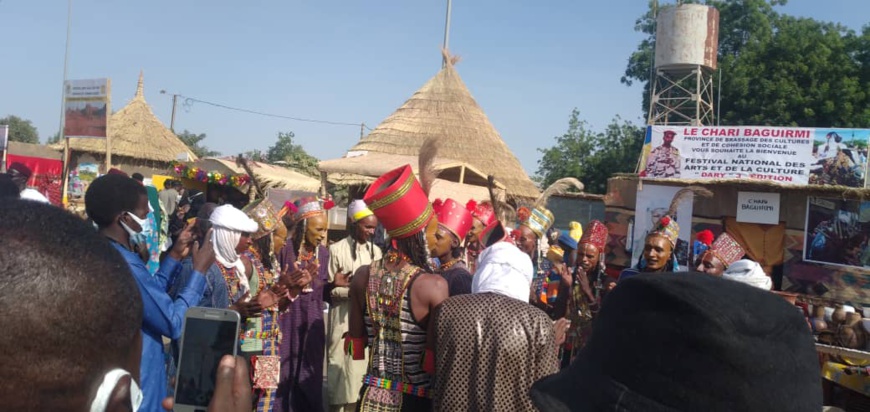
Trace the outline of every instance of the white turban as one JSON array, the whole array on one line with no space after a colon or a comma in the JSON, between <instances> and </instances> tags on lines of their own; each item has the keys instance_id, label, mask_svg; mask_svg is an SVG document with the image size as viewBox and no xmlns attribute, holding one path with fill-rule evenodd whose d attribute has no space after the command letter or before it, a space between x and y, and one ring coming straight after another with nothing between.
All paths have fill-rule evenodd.
<instances>
[{"instance_id":1,"label":"white turban","mask_svg":"<svg viewBox=\"0 0 870 412\"><path fill-rule=\"evenodd\" d=\"M770 278L766 274L758 263L747 259L742 259L730 265L723 274L723 278L743 283L766 290L771 290L772 282Z\"/></svg>"},{"instance_id":2,"label":"white turban","mask_svg":"<svg viewBox=\"0 0 870 412\"><path fill-rule=\"evenodd\" d=\"M534 268L528 255L521 251L514 245L507 242L499 242L481 251L479 262L473 278L472 293L482 293L489 292L496 293L517 299L525 302L529 301Z\"/></svg>"},{"instance_id":3,"label":"white turban","mask_svg":"<svg viewBox=\"0 0 870 412\"><path fill-rule=\"evenodd\" d=\"M235 272L240 284L239 290L243 293L248 292L250 288L243 263L239 258L236 248L240 240L242 233L255 233L259 227L256 221L248 217L245 213L231 205L224 205L216 208L212 213L209 220L213 226L213 244L217 261L226 268L235 268Z\"/></svg>"}]
</instances>

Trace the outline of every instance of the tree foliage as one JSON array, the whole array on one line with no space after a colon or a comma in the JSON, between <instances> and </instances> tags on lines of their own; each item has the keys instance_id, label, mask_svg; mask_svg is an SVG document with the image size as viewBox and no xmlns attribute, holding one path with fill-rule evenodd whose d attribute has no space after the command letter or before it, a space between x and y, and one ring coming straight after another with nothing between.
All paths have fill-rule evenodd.
<instances>
[{"instance_id":1,"label":"tree foliage","mask_svg":"<svg viewBox=\"0 0 870 412\"><path fill-rule=\"evenodd\" d=\"M319 160L306 152L302 146L293 142L295 135L292 131L287 133L281 132L278 133L278 139L274 145L269 147L266 153L266 160L271 163L282 165L311 176L319 178L320 174L317 167Z\"/></svg>"},{"instance_id":2,"label":"tree foliage","mask_svg":"<svg viewBox=\"0 0 870 412\"><path fill-rule=\"evenodd\" d=\"M722 76L720 103L718 109L721 113L720 123L724 125L764 125L818 127L870 127L870 25L860 35L840 25L780 14L774 8L785 4L787 0L687 0L683 3L703 3L717 8L720 13L720 27L718 63ZM651 73L655 44L654 2L650 1L649 10L636 21L635 29L648 35L629 58L622 82L629 85L636 81L644 83L642 109L648 115Z\"/></svg>"},{"instance_id":3,"label":"tree foliage","mask_svg":"<svg viewBox=\"0 0 870 412\"><path fill-rule=\"evenodd\" d=\"M61 141L60 132L56 132L56 133L48 138L46 142L48 144L55 144L60 142Z\"/></svg>"},{"instance_id":4,"label":"tree foliage","mask_svg":"<svg viewBox=\"0 0 870 412\"><path fill-rule=\"evenodd\" d=\"M552 148L538 149L543 155L538 162L537 173L543 188L563 177L575 177L582 181L586 187L585 192L602 194L606 192L607 179L616 173L634 172L643 141L644 133L643 129L618 117L614 118L603 132L593 132L585 121L581 120L579 111L575 108L570 115L567 132L561 136L555 137L556 144Z\"/></svg>"},{"instance_id":5,"label":"tree foliage","mask_svg":"<svg viewBox=\"0 0 870 412\"><path fill-rule=\"evenodd\" d=\"M219 152L210 149L201 142L206 138L206 134L195 134L185 129L181 134L177 134L178 138L199 158L219 156Z\"/></svg>"},{"instance_id":6,"label":"tree foliage","mask_svg":"<svg viewBox=\"0 0 870 412\"><path fill-rule=\"evenodd\" d=\"M9 141L14 141L27 143L38 144L39 140L37 129L32 124L30 120L26 120L13 115L8 116L0 119L0 125L8 125L8 135Z\"/></svg>"}]
</instances>

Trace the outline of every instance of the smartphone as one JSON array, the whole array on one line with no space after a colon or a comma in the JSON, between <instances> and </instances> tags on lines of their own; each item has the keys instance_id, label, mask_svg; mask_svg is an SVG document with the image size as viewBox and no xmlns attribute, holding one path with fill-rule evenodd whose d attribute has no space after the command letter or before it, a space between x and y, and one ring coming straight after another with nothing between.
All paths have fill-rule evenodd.
<instances>
[{"instance_id":1,"label":"smartphone","mask_svg":"<svg viewBox=\"0 0 870 412\"><path fill-rule=\"evenodd\" d=\"M236 355L238 346L240 317L234 310L197 307L190 307L185 316L175 386L174 412L206 412L214 392L216 375L220 359L226 355Z\"/></svg>"}]
</instances>

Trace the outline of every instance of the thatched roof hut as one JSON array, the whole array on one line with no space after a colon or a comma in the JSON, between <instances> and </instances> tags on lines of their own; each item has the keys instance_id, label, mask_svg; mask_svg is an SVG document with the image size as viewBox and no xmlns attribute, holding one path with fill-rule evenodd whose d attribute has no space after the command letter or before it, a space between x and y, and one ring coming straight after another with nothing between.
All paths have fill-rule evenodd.
<instances>
[{"instance_id":1,"label":"thatched roof hut","mask_svg":"<svg viewBox=\"0 0 870 412\"><path fill-rule=\"evenodd\" d=\"M393 155L416 158L424 141L433 136L440 140L439 157L472 167L484 175L492 175L506 188L507 196L515 198L533 198L539 196L539 190L526 173L518 160L502 139L472 96L453 66L455 59L448 58L446 66L417 91L399 108L352 148L344 158L320 162L320 170L329 174L342 174L343 179L350 179L358 170L354 157L365 157L377 153L389 157ZM365 174L370 177L379 175ZM369 164L376 163L368 159Z\"/></svg>"},{"instance_id":2,"label":"thatched roof hut","mask_svg":"<svg viewBox=\"0 0 870 412\"><path fill-rule=\"evenodd\" d=\"M109 116L107 132L111 144L112 164L129 173L150 169L155 172L168 168L170 162L179 160L192 161L197 159L196 155L171 131L157 118L144 98L143 75L140 73L135 96L126 106ZM106 139L82 138L70 138L70 153L87 153L98 159L104 159L106 152ZM54 146L62 149L63 143ZM73 160L78 157L73 155Z\"/></svg>"}]
</instances>

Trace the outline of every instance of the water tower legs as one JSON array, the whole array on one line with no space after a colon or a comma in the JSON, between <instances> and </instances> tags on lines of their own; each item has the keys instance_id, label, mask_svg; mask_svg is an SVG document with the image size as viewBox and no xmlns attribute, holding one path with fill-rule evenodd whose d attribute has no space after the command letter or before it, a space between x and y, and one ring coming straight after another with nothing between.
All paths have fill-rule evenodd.
<instances>
[{"instance_id":1,"label":"water tower legs","mask_svg":"<svg viewBox=\"0 0 870 412\"><path fill-rule=\"evenodd\" d=\"M679 70L672 69L666 70L660 69L656 71L652 86L648 124L653 125L690 125L697 126L714 124L713 75L713 71L706 67L699 65Z\"/></svg>"}]
</instances>

